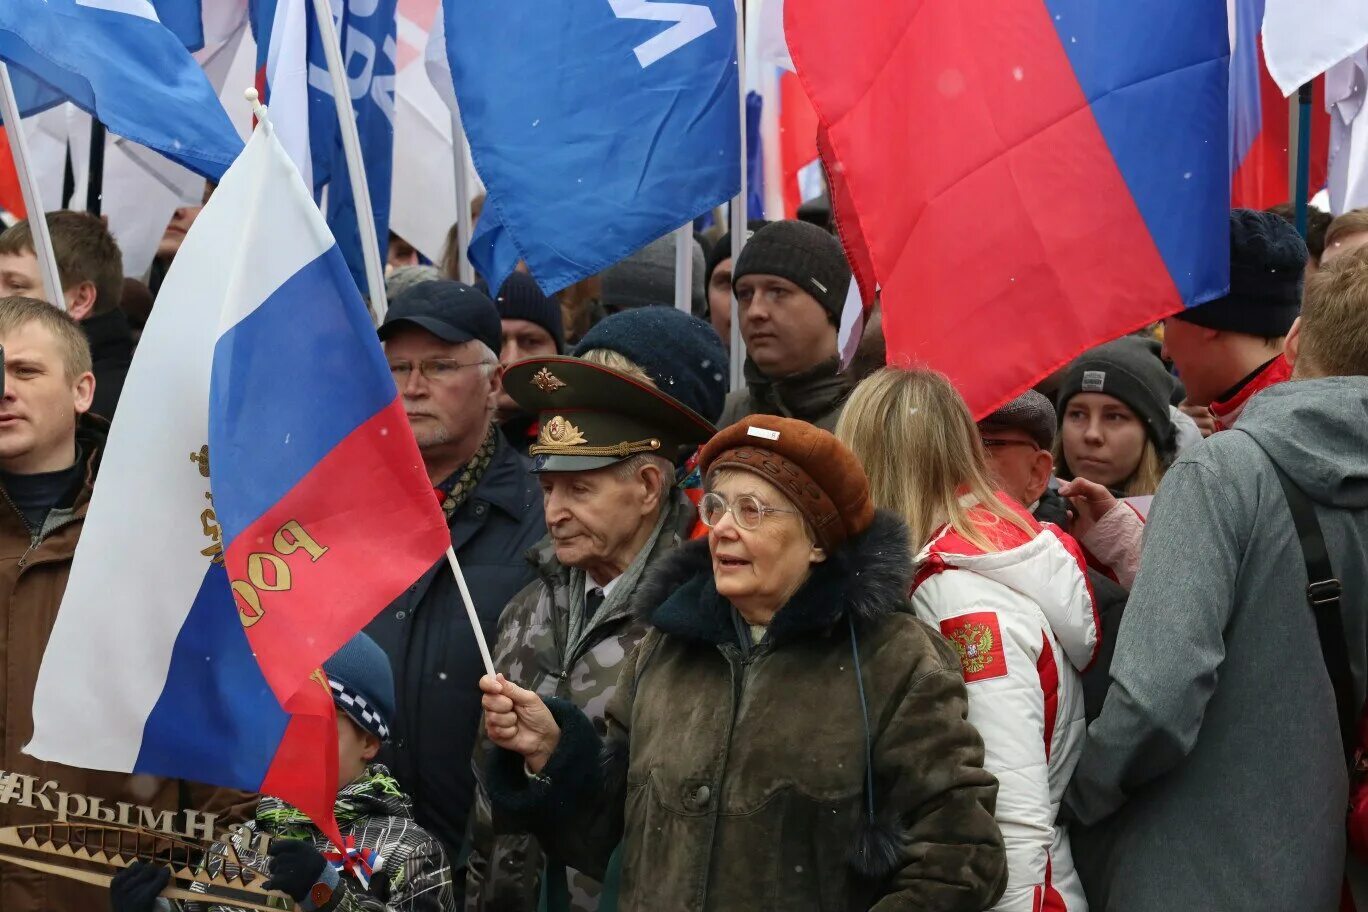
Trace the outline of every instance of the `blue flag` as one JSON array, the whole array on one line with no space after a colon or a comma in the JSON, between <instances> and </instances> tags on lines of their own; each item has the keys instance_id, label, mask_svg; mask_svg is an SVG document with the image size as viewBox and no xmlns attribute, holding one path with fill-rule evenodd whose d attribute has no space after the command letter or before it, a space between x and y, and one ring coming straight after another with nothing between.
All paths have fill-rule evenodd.
<instances>
[{"instance_id":1,"label":"blue flag","mask_svg":"<svg viewBox=\"0 0 1368 912\"><path fill-rule=\"evenodd\" d=\"M206 77L179 39L157 20L153 6L145 0L125 0L116 5L106 0L3 0L0 4L0 57L76 104L106 125L111 132L156 150L177 163L211 179L218 180L244 146ZM20 108L25 115L41 109L41 105Z\"/></svg>"},{"instance_id":2,"label":"blue flag","mask_svg":"<svg viewBox=\"0 0 1368 912\"><path fill-rule=\"evenodd\" d=\"M201 0L152 0L159 20L180 39L183 45L191 52L201 50L205 45Z\"/></svg>"},{"instance_id":3,"label":"blue flag","mask_svg":"<svg viewBox=\"0 0 1368 912\"><path fill-rule=\"evenodd\" d=\"M383 261L387 247L394 138L397 0L349 0L337 25L368 182L368 189ZM319 32L312 22L309 32L309 77L310 141L315 191L328 184L326 218L359 288L368 288L355 204Z\"/></svg>"},{"instance_id":4,"label":"blue flag","mask_svg":"<svg viewBox=\"0 0 1368 912\"><path fill-rule=\"evenodd\" d=\"M444 0L445 36L453 81L478 172L488 193L470 253L477 268L495 289L522 259L545 291L554 291L597 272L736 194L739 186L739 109L734 0L698 0L688 3L643 3L638 0L588 0L576 3L531 3L503 0Z\"/></svg>"},{"instance_id":5,"label":"blue flag","mask_svg":"<svg viewBox=\"0 0 1368 912\"><path fill-rule=\"evenodd\" d=\"M392 177L397 51L397 0L335 0L332 4L358 130L376 229L383 259L387 240ZM327 187L326 217L330 228L360 289L368 288L356 212L321 35L311 4L306 4L307 34L307 111L309 139L308 163L315 200L321 199L323 188ZM277 88L277 78L302 78L297 71L278 77L270 54L271 35L285 0L250 0L249 15L257 45L258 72L269 104Z\"/></svg>"}]
</instances>

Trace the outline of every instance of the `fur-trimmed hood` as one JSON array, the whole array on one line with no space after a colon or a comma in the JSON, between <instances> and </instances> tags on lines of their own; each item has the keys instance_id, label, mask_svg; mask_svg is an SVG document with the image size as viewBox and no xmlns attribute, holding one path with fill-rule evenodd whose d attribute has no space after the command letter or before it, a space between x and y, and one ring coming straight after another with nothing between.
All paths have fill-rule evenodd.
<instances>
[{"instance_id":1,"label":"fur-trimmed hood","mask_svg":"<svg viewBox=\"0 0 1368 912\"><path fill-rule=\"evenodd\" d=\"M814 568L810 577L773 619L768 636L775 643L829 628L849 613L861 620L873 620L894 612L905 611L913 573L907 528L902 520L887 511L878 511L869 529L849 541ZM734 642L736 636L729 603L716 592L707 540L691 541L665 558L642 580L631 603L638 616L664 633L721 645Z\"/></svg>"}]
</instances>

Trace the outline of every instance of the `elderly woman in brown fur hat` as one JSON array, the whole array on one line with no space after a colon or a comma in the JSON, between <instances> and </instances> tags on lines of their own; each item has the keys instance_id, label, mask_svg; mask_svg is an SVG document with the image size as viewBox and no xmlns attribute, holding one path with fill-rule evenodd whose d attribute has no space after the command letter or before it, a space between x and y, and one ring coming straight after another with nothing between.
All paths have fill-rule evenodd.
<instances>
[{"instance_id":1,"label":"elderly woman in brown fur hat","mask_svg":"<svg viewBox=\"0 0 1368 912\"><path fill-rule=\"evenodd\" d=\"M922 912L985 910L1002 892L1006 875L1003 843L992 815L997 783L983 768L983 741L966 719L966 693L955 651L907 609L911 567L905 527L898 518L874 511L860 462L833 435L798 420L753 415L715 436L701 456L707 491L699 510L710 534L667 559L640 589L637 606L653 627L626 663L602 736L572 704L540 697L499 676L481 679L488 736L496 747L487 758L491 799L507 823L535 831L552 857L585 871L603 871L621 842L621 910L918 910Z\"/></svg>"}]
</instances>

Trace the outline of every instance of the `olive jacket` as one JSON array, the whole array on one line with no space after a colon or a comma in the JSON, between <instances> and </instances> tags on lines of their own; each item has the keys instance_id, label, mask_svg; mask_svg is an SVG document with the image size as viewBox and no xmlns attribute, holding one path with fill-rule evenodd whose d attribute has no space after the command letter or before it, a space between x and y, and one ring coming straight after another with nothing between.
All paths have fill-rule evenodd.
<instances>
[{"instance_id":1,"label":"olive jacket","mask_svg":"<svg viewBox=\"0 0 1368 912\"><path fill-rule=\"evenodd\" d=\"M607 715L606 739L572 703L547 700L563 731L559 747L539 778L528 778L520 757L501 749L492 752L487 781L496 819L531 828L549 855L585 872L601 871L621 841L621 901L623 912L779 909L969 912L989 908L1005 887L1003 839L993 818L997 781L983 769L984 743L967 719L967 700L958 659L946 640L908 612L911 565L905 529L899 520L881 513L870 530L831 555L778 613L759 643L713 584L706 541L690 543L665 559L639 591L636 605L653 626L627 661Z\"/></svg>"}]
</instances>

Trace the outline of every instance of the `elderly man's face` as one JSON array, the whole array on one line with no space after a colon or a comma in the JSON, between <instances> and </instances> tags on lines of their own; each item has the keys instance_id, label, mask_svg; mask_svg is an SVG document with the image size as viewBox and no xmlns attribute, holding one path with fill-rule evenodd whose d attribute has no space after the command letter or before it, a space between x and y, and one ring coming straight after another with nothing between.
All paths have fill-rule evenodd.
<instances>
[{"instance_id":1,"label":"elderly man's face","mask_svg":"<svg viewBox=\"0 0 1368 912\"><path fill-rule=\"evenodd\" d=\"M543 493L546 523L560 564L585 570L598 584L606 584L623 572L635 557L654 525L667 482L656 465L639 465L629 474L620 466L580 472L542 472L538 477Z\"/></svg>"},{"instance_id":2,"label":"elderly man's face","mask_svg":"<svg viewBox=\"0 0 1368 912\"><path fill-rule=\"evenodd\" d=\"M1029 433L1018 428L981 428L980 432L987 458L988 465L995 484L1003 491L1025 506L1030 506L1042 496L1053 473L1053 458L1049 452L1041 449Z\"/></svg>"},{"instance_id":3,"label":"elderly man's face","mask_svg":"<svg viewBox=\"0 0 1368 912\"><path fill-rule=\"evenodd\" d=\"M451 446L458 448L483 440L490 423L495 397L501 388L496 366L477 342L451 344L416 326L400 326L383 344L418 446L422 450ZM419 366L427 362L426 372Z\"/></svg>"}]
</instances>

